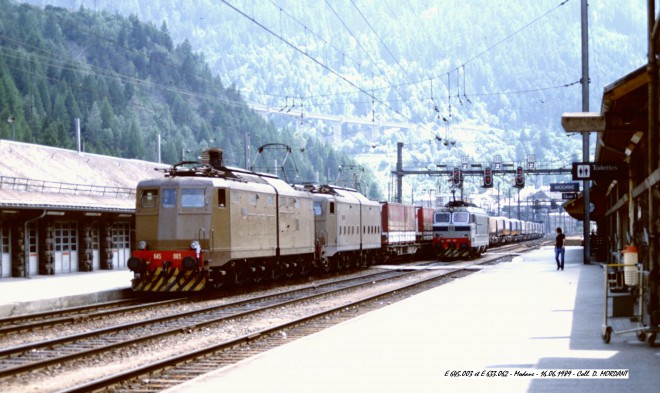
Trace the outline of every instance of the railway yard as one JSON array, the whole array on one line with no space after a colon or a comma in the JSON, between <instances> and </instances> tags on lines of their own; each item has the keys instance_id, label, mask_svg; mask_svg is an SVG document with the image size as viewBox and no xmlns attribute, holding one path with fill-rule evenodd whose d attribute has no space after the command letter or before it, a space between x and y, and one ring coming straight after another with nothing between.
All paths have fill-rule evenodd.
<instances>
[{"instance_id":1,"label":"railway yard","mask_svg":"<svg viewBox=\"0 0 660 393\"><path fill-rule=\"evenodd\" d=\"M0 387L3 391L86 391L110 387L112 391L158 391L179 384L211 370L226 366L368 312L382 307L495 264L531 247L538 247L538 242L534 244L513 245L473 261L457 262L428 262L379 267L310 281L306 279L248 292L236 290L221 294L181 297L156 301L129 299L39 313L7 317L1 320Z\"/></svg>"},{"instance_id":2,"label":"railway yard","mask_svg":"<svg viewBox=\"0 0 660 393\"><path fill-rule=\"evenodd\" d=\"M465 63L446 74L446 86L429 84L434 113L427 113L425 92L398 94L403 102L420 98L413 108L395 111L410 123L383 123L385 105L371 93L332 71L372 99L345 108L368 117L371 100L371 121L313 117L318 104L306 94L292 103L249 121L250 99L226 113L194 96L188 105L170 78L154 109L163 122L130 112L113 114L113 107L152 107L140 100L158 92L157 84L137 93L133 77L107 83L83 112L68 86L66 99L44 82L30 82L19 57L0 61L0 78L10 94L0 93L13 108L0 108L7 121L0 141L0 392L32 393L115 392L229 392L233 393L440 392L655 392L660 384L660 352L655 342L660 329L660 149L660 74L658 70L660 31L655 1L647 1L648 62L601 85L601 108L589 109L588 1L581 0L582 78L576 82L536 89L515 78L508 94L548 94L517 100L480 93L469 103L479 67ZM582 84L582 111L569 101L548 91ZM554 132L567 137L582 136L582 158L571 152L573 141L555 137ZM4 38L3 52L38 38ZM370 170L342 162L344 153L374 165ZM104 97L113 90L134 97L120 105ZM300 125L279 121L299 104ZM68 135L58 114L72 117L77 136ZM214 98L244 94L233 82L225 94L203 94ZM136 64L122 64L130 73L148 62L136 52ZM303 154L305 167L300 174L291 154ZM143 42L118 29L122 43ZM111 145L141 139L125 152ZM22 5L8 14L22 15L35 10ZM46 6L44 13L64 14L65 8ZM154 51L148 63L152 63L166 54ZM508 37L468 61L472 61L504 42ZM95 86L93 78L84 78L85 88ZM67 40L69 51L82 45ZM450 132L465 134L457 143ZM203 84L182 78L192 88ZM329 139L317 145L311 136ZM191 65L187 58L171 64Z\"/></svg>"},{"instance_id":3,"label":"railway yard","mask_svg":"<svg viewBox=\"0 0 660 393\"><path fill-rule=\"evenodd\" d=\"M349 390L368 383L382 391L399 391L405 387L418 391L437 391L440 387L476 389L506 386L513 391L549 391L570 381L591 389L634 385L641 382L639 375L658 366L658 355L634 337L614 336L609 345L603 343L599 334L600 313L598 304L602 271L599 265L583 265L578 257L582 247L568 246L566 272L555 271L548 240L511 245L492 251L475 260L447 262L432 261L379 266L319 277L285 281L270 285L158 300L132 298L6 317L0 320L0 389L7 392L160 391L208 391L209 386L223 386L232 391L252 391L269 387L269 391L305 391L316 377L333 381L317 391ZM584 381L530 378L475 380L447 377L454 370L517 370L528 372L581 368L630 370L629 380L588 379ZM276 368L262 378L256 378L275 362L288 372ZM354 374L346 368L357 361L364 366ZM388 361L382 358L387 353L398 355ZM548 299L547 290L558 294ZM544 353L534 360L535 351Z\"/></svg>"}]
</instances>

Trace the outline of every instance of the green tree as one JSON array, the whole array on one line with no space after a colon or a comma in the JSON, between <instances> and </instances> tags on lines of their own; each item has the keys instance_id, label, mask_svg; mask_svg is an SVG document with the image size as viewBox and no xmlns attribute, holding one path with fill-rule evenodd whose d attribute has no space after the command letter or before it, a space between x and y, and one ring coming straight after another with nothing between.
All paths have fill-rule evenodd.
<instances>
[{"instance_id":1,"label":"green tree","mask_svg":"<svg viewBox=\"0 0 660 393\"><path fill-rule=\"evenodd\" d=\"M44 122L44 126L41 133L41 139L40 143L45 145L52 146L57 146L65 148L69 148L73 147L73 143L71 138L69 136L68 128L60 121L55 121L53 122Z\"/></svg>"},{"instance_id":2,"label":"green tree","mask_svg":"<svg viewBox=\"0 0 660 393\"><path fill-rule=\"evenodd\" d=\"M73 94L71 89L67 89L66 95L65 97L64 104L66 107L68 115L67 117L70 119L81 118L81 111L78 105L78 103Z\"/></svg>"},{"instance_id":3,"label":"green tree","mask_svg":"<svg viewBox=\"0 0 660 393\"><path fill-rule=\"evenodd\" d=\"M22 101L20 97L20 93L16 86L12 77L2 62L0 60L0 86L2 93L0 96L0 107L7 109L16 116L22 113Z\"/></svg>"},{"instance_id":4,"label":"green tree","mask_svg":"<svg viewBox=\"0 0 660 393\"><path fill-rule=\"evenodd\" d=\"M116 128L117 120L113 109L108 100L104 98L101 103L100 109L101 113L102 127L106 129L114 130Z\"/></svg>"},{"instance_id":5,"label":"green tree","mask_svg":"<svg viewBox=\"0 0 660 393\"><path fill-rule=\"evenodd\" d=\"M145 151L143 143L138 127L137 123L135 119L131 119L129 128L126 137L127 148L126 157L130 158L143 159L145 155Z\"/></svg>"},{"instance_id":6,"label":"green tree","mask_svg":"<svg viewBox=\"0 0 660 393\"><path fill-rule=\"evenodd\" d=\"M174 46L168 29L167 24L164 20L161 25L161 29L160 30L161 34L159 42L159 44L163 46L170 52L172 51Z\"/></svg>"}]
</instances>

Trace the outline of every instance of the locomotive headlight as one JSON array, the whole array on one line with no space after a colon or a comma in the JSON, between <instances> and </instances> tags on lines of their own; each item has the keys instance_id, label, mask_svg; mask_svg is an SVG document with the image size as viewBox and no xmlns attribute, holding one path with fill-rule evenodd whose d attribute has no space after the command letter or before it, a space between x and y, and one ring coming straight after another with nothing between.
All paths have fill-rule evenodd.
<instances>
[{"instance_id":1,"label":"locomotive headlight","mask_svg":"<svg viewBox=\"0 0 660 393\"><path fill-rule=\"evenodd\" d=\"M193 250L200 250L201 248L199 241L195 240L190 243L190 248Z\"/></svg>"},{"instance_id":2,"label":"locomotive headlight","mask_svg":"<svg viewBox=\"0 0 660 393\"><path fill-rule=\"evenodd\" d=\"M146 250L148 245L146 241L142 240L140 241L139 241L137 246L139 250Z\"/></svg>"}]
</instances>

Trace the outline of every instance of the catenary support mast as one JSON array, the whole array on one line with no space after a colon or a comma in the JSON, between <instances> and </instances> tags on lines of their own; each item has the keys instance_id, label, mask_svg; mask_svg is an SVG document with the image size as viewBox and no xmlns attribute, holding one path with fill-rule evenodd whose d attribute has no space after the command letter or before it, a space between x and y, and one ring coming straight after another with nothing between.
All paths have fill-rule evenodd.
<instances>
[{"instance_id":1,"label":"catenary support mast","mask_svg":"<svg viewBox=\"0 0 660 393\"><path fill-rule=\"evenodd\" d=\"M582 0L581 5L581 20L582 54L582 76L581 80L582 88L582 112L589 112L589 64L588 41L588 0ZM586 264L590 263L590 180L583 180L583 198L584 204L583 209L584 213L583 236L584 241L583 258L583 262ZM583 162L589 162L589 141L590 137L589 132L582 132L583 144Z\"/></svg>"}]
</instances>

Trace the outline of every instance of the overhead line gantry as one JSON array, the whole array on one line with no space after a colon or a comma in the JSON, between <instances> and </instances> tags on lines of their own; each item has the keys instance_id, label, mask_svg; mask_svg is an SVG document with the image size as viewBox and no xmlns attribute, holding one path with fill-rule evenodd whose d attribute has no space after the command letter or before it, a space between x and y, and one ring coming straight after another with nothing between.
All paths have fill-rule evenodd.
<instances>
[{"instance_id":1,"label":"overhead line gantry","mask_svg":"<svg viewBox=\"0 0 660 393\"><path fill-rule=\"evenodd\" d=\"M453 168L450 168L445 165L438 165L439 168L447 168L434 170L428 169L421 169L409 170L403 169L402 157L403 147L403 142L397 142L397 158L396 169L390 173L396 176L397 181L395 201L402 204L402 199L403 177L406 175L424 175L453 176ZM525 168L525 173L529 174L546 175L571 174L572 168L534 168ZM492 175L501 174L507 174L516 175L518 169L512 164L503 163L499 169L495 168L491 170ZM473 164L467 169L461 169L461 175L483 175L484 171L480 164ZM481 169L471 169L474 166ZM503 169L510 167L513 169Z\"/></svg>"}]
</instances>

